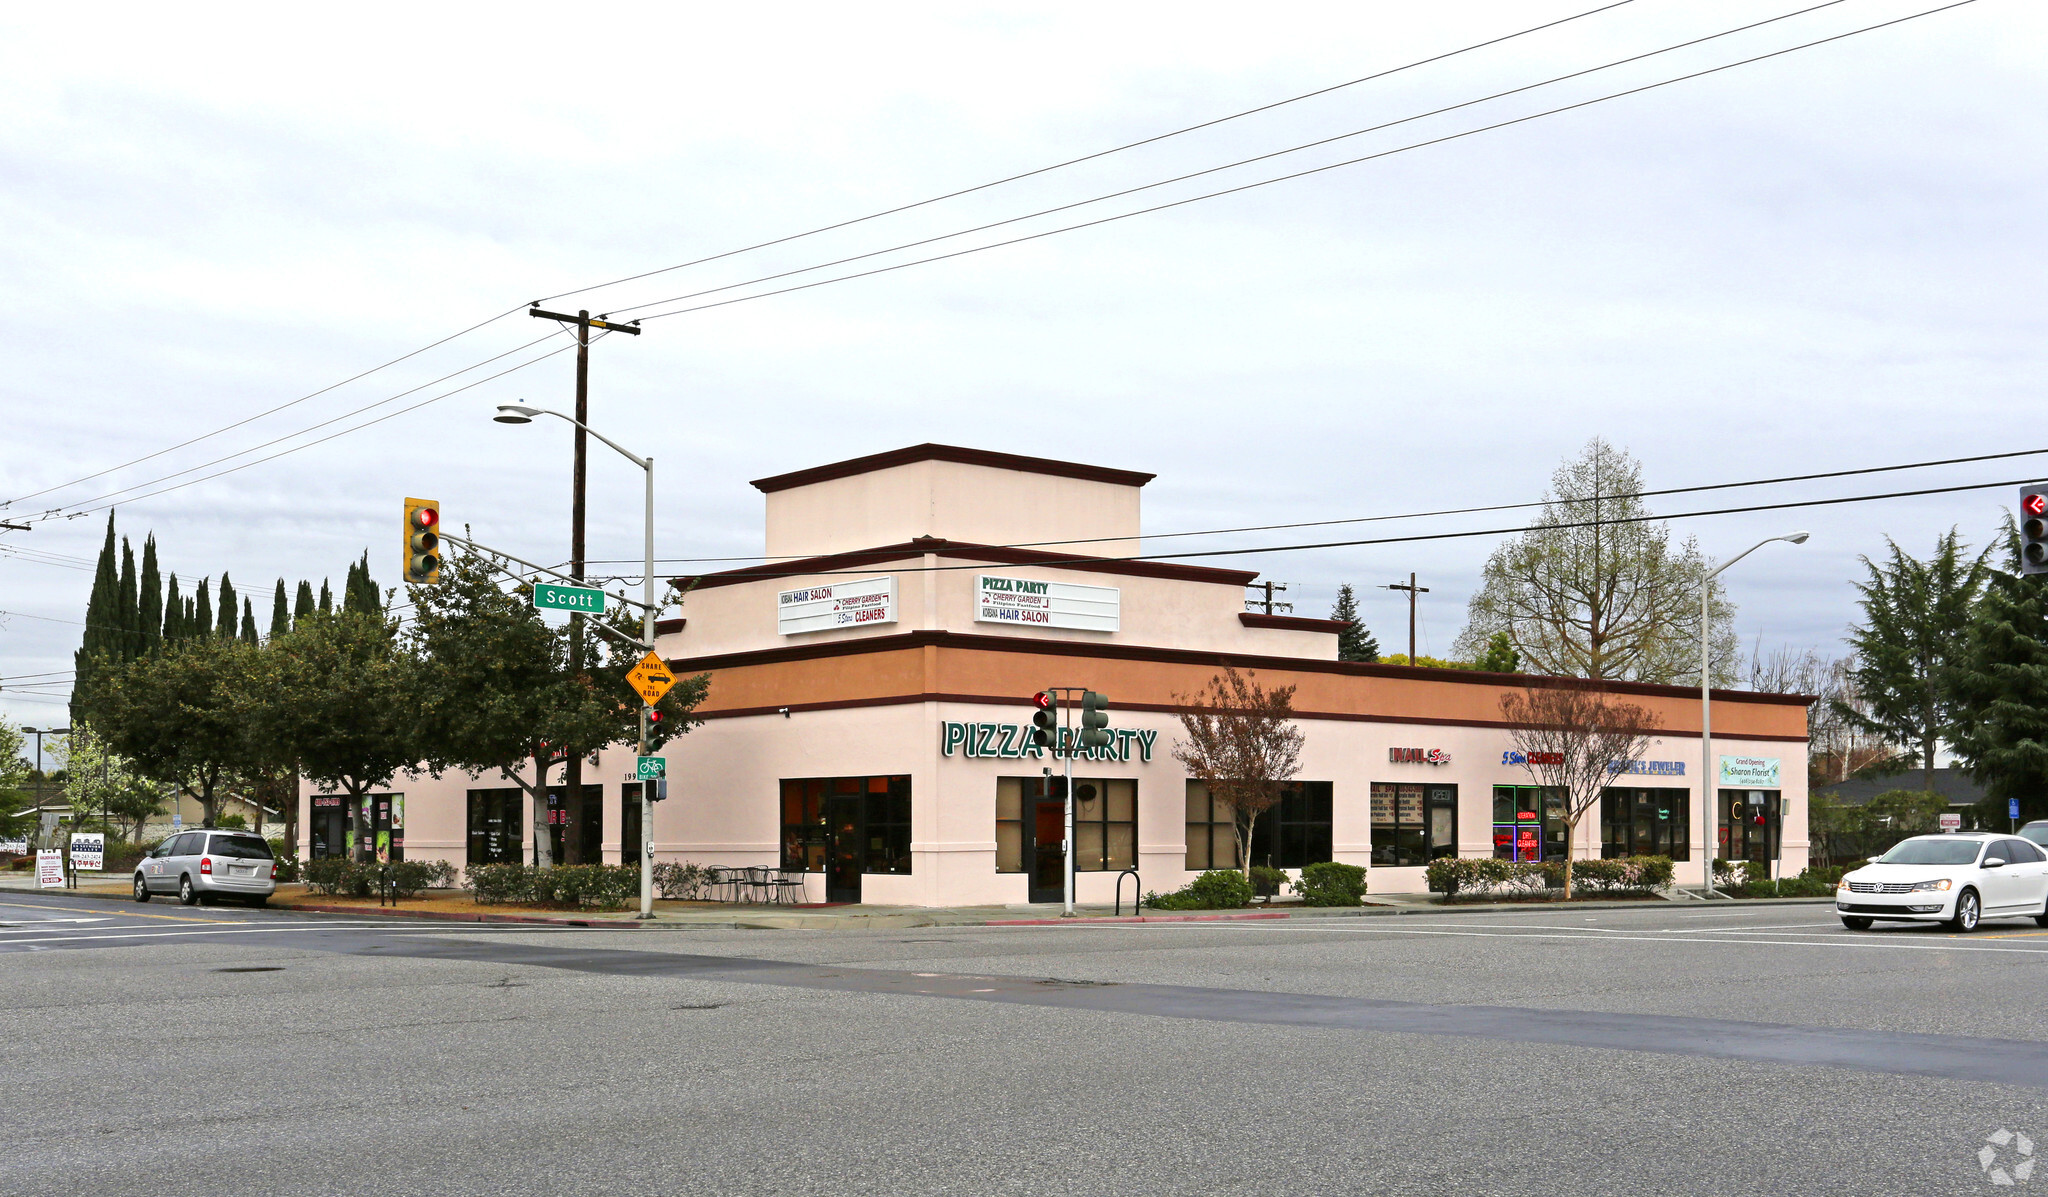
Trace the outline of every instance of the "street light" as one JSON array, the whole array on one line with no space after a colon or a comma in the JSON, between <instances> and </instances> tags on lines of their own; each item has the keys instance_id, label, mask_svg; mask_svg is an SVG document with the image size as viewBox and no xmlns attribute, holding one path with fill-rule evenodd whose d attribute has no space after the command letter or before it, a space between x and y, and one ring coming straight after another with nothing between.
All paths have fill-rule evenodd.
<instances>
[{"instance_id":1,"label":"street light","mask_svg":"<svg viewBox=\"0 0 2048 1197\"><path fill-rule=\"evenodd\" d=\"M1710 635L1709 603L1713 579L1751 553L1767 544L1781 541L1796 545L1806 543L1810 534L1803 530L1762 540L1708 573L1702 582L1701 603L1701 702L1702 712L1701 813L1704 894L1714 896L1713 865L1718 838L1718 816L1717 775L1712 767Z\"/></svg>"},{"instance_id":2,"label":"street light","mask_svg":"<svg viewBox=\"0 0 2048 1197\"><path fill-rule=\"evenodd\" d=\"M654 467L652 458L639 456L572 417L557 411L520 404L498 405L494 421L507 424L528 424L535 416L546 415L562 419L609 446L645 471L643 614L643 639L650 652L654 650L656 615L654 585ZM643 780L641 784L641 848L640 919L652 918L652 805L648 797L650 783ZM640 722L641 731L640 754L646 756L648 745L648 727L647 708L643 705ZM536 825L535 835L542 833Z\"/></svg>"}]
</instances>

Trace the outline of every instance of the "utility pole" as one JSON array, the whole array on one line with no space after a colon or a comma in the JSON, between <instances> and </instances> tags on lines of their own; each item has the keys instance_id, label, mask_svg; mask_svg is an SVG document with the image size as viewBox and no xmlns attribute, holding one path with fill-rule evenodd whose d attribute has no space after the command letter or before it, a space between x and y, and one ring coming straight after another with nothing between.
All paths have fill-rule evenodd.
<instances>
[{"instance_id":1,"label":"utility pole","mask_svg":"<svg viewBox=\"0 0 2048 1197\"><path fill-rule=\"evenodd\" d=\"M1416 633L1417 621L1417 596L1421 593L1428 593L1430 588L1418 587L1416 574L1412 572L1408 584L1389 584L1383 587L1391 591L1404 591L1408 593L1410 611L1409 626L1409 645L1408 662L1412 667L1417 661Z\"/></svg>"},{"instance_id":2,"label":"utility pole","mask_svg":"<svg viewBox=\"0 0 2048 1197\"><path fill-rule=\"evenodd\" d=\"M572 476L572 514L570 576L579 585L584 579L585 559L586 463L588 408L588 356L591 328L640 335L638 324L621 324L593 318L586 309L573 316L541 310L537 305L530 308L529 315L577 326L577 349L575 379L575 425ZM563 817L563 860L556 863L581 863L580 841L583 753L574 749L565 762ZM583 613L571 611L571 675L580 675L584 667ZM535 835L542 834L542 828L536 825ZM542 794L547 791L542 777Z\"/></svg>"},{"instance_id":3,"label":"utility pole","mask_svg":"<svg viewBox=\"0 0 2048 1197\"><path fill-rule=\"evenodd\" d=\"M1263 591L1263 598L1252 598L1247 600L1246 609L1262 608L1265 615L1272 616L1276 610L1289 613L1294 609L1290 602L1276 602L1274 597L1276 593L1285 593L1288 588L1286 584L1280 584L1269 580L1263 583L1255 583L1249 588L1256 592Z\"/></svg>"}]
</instances>

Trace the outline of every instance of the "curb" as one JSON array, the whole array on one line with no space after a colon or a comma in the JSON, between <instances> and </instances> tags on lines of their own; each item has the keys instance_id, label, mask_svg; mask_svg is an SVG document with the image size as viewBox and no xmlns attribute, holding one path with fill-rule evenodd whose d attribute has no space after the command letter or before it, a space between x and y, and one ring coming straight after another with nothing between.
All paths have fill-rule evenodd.
<instances>
[{"instance_id":1,"label":"curb","mask_svg":"<svg viewBox=\"0 0 2048 1197\"><path fill-rule=\"evenodd\" d=\"M1100 923L1192 922L1290 919L1296 916L1286 912L1249 912L1200 915L1175 915L1093 916L1089 917L1006 920L991 920L951 925L974 926L1063 926L1082 922Z\"/></svg>"},{"instance_id":2,"label":"curb","mask_svg":"<svg viewBox=\"0 0 2048 1197\"><path fill-rule=\"evenodd\" d=\"M387 907L373 908L333 905L282 904L266 907L275 910L349 915L353 916L376 915L387 917L415 918L455 922L540 924L612 929L638 929L643 925L636 920L620 919L566 918L504 914L438 912Z\"/></svg>"}]
</instances>

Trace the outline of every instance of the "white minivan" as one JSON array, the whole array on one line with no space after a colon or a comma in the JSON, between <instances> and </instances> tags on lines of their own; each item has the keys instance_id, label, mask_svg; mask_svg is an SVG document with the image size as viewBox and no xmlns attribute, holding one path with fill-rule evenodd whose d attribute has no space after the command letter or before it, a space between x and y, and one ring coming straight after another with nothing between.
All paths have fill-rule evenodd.
<instances>
[{"instance_id":1,"label":"white minivan","mask_svg":"<svg viewBox=\"0 0 2048 1197\"><path fill-rule=\"evenodd\" d=\"M1837 912L1846 927L1865 931L1878 919L1946 923L1953 931L1972 932L1983 918L2031 917L2048 927L2048 852L2026 839L2011 834L1983 833L1920 835L1902 841L1864 867L1845 874L1836 891Z\"/></svg>"},{"instance_id":2,"label":"white minivan","mask_svg":"<svg viewBox=\"0 0 2048 1197\"><path fill-rule=\"evenodd\" d=\"M237 898L254 906L263 906L275 892L276 861L265 839L250 832L197 830L178 833L164 840L139 863L134 878L134 895L136 902L148 902L153 894L176 894L183 904L213 903L223 896Z\"/></svg>"}]
</instances>

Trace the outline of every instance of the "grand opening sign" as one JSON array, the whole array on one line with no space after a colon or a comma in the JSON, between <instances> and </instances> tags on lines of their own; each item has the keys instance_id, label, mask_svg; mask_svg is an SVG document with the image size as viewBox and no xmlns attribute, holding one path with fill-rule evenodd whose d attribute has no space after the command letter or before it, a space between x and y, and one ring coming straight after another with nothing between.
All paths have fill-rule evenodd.
<instances>
[{"instance_id":1,"label":"grand opening sign","mask_svg":"<svg viewBox=\"0 0 2048 1197\"><path fill-rule=\"evenodd\" d=\"M784 635L871 625L891 624L897 622L897 591L895 575L778 592L778 632Z\"/></svg>"},{"instance_id":2,"label":"grand opening sign","mask_svg":"<svg viewBox=\"0 0 2048 1197\"><path fill-rule=\"evenodd\" d=\"M977 576L976 621L1032 627L1046 627L1111 632L1119 631L1120 592L1117 588L985 574Z\"/></svg>"}]
</instances>

